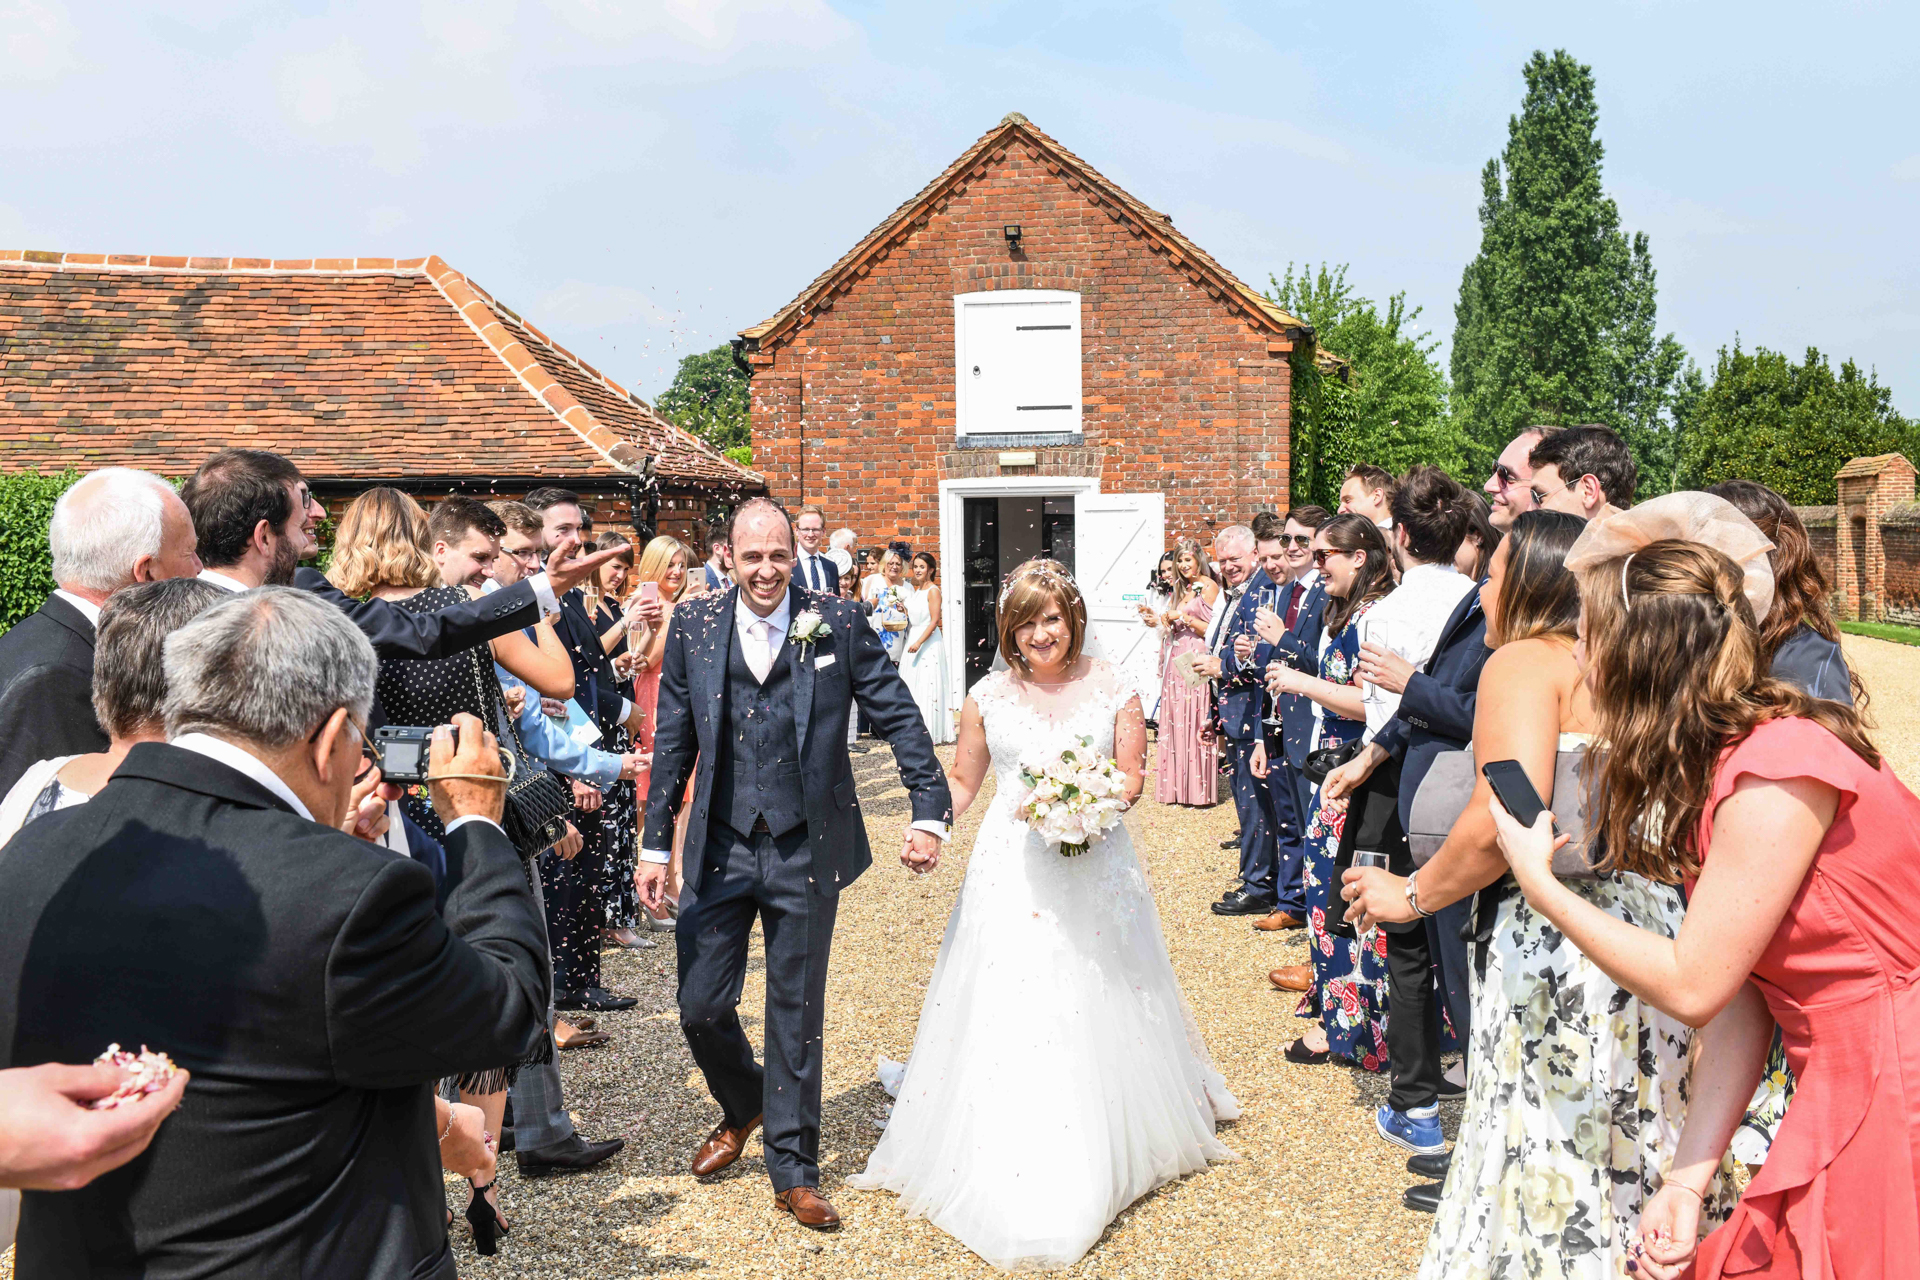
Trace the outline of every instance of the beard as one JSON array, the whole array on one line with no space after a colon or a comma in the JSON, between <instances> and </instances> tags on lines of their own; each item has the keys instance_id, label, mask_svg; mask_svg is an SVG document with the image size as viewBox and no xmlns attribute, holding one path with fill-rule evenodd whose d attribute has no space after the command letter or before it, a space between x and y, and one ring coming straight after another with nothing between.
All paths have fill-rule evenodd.
<instances>
[{"instance_id":1,"label":"beard","mask_svg":"<svg viewBox=\"0 0 1920 1280\"><path fill-rule=\"evenodd\" d=\"M300 560L292 539L283 537L276 540L272 559L269 563L265 577L265 584L286 586L292 584Z\"/></svg>"}]
</instances>

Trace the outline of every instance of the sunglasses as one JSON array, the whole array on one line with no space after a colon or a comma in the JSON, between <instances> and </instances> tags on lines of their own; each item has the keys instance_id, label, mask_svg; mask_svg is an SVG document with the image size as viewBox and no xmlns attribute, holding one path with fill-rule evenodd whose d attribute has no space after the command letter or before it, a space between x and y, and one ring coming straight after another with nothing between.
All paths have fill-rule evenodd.
<instances>
[{"instance_id":1,"label":"sunglasses","mask_svg":"<svg viewBox=\"0 0 1920 1280\"><path fill-rule=\"evenodd\" d=\"M1279 539L1284 545L1299 548L1305 548L1309 546L1313 535L1299 535L1285 534Z\"/></svg>"},{"instance_id":2,"label":"sunglasses","mask_svg":"<svg viewBox=\"0 0 1920 1280\"><path fill-rule=\"evenodd\" d=\"M1499 488L1503 490L1517 484L1522 483L1521 479L1512 469L1501 463L1496 463L1493 469L1493 479Z\"/></svg>"},{"instance_id":3,"label":"sunglasses","mask_svg":"<svg viewBox=\"0 0 1920 1280\"><path fill-rule=\"evenodd\" d=\"M1336 555L1351 555L1355 553L1349 551L1323 548L1315 550L1312 554L1312 560L1316 567L1324 567L1329 557Z\"/></svg>"}]
</instances>

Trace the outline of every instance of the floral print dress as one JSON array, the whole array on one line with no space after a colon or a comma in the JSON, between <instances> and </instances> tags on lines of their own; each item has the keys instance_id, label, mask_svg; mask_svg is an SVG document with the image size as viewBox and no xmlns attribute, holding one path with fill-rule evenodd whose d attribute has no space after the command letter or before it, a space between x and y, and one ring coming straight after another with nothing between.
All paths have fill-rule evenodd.
<instances>
[{"instance_id":1,"label":"floral print dress","mask_svg":"<svg viewBox=\"0 0 1920 1280\"><path fill-rule=\"evenodd\" d=\"M1661 1185L1685 1120L1692 1031L1613 983L1517 892L1511 888L1499 905L1483 968L1475 955L1467 1094L1451 1166L1419 1273L1422 1280L1501 1276L1597 1279L1622 1275L1644 1203ZM1599 909L1638 927L1673 937L1685 910L1679 890L1632 874L1612 874L1567 884ZM1702 1235L1725 1219L1737 1198L1727 1157L1704 1200Z\"/></svg>"},{"instance_id":2,"label":"floral print dress","mask_svg":"<svg viewBox=\"0 0 1920 1280\"><path fill-rule=\"evenodd\" d=\"M1313 816L1306 829L1304 871L1308 940L1313 981L1296 1010L1297 1016L1320 1019L1333 1056L1372 1071L1385 1071L1388 1061L1386 1026L1389 1003L1385 934L1378 929L1372 931L1363 953L1359 939L1329 934L1326 925L1335 900L1334 867L1346 815L1345 806L1335 809L1322 804L1316 789ZM1320 677L1335 684L1356 685L1361 629L1358 623L1375 602L1361 603L1338 634L1329 638L1320 656ZM1338 747L1364 734L1365 721L1346 719L1323 709L1318 748Z\"/></svg>"}]
</instances>

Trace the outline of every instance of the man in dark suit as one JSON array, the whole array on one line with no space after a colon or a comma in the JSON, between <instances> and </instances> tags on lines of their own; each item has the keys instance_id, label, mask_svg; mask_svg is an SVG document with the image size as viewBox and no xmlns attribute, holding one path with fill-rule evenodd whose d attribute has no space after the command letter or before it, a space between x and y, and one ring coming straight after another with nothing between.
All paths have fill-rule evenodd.
<instances>
[{"instance_id":1,"label":"man in dark suit","mask_svg":"<svg viewBox=\"0 0 1920 1280\"><path fill-rule=\"evenodd\" d=\"M315 529L326 514L296 466L280 455L260 450L226 449L208 458L180 491L197 534L204 579L237 591L266 584L291 585L325 598L345 612L368 637L381 657L439 659L532 624L559 607L558 599L618 550L577 558L569 548L555 550L545 569L502 591L432 613L416 613L379 598L358 600L341 593L317 571L299 564L319 551Z\"/></svg>"},{"instance_id":2,"label":"man in dark suit","mask_svg":"<svg viewBox=\"0 0 1920 1280\"><path fill-rule=\"evenodd\" d=\"M106 751L109 740L92 711L91 690L95 629L100 609L113 592L131 583L192 576L200 572L192 521L186 508L165 481L140 470L106 467L78 481L57 500L48 530L55 590L36 611L0 636L0 795L4 795L34 762L52 757Z\"/></svg>"},{"instance_id":3,"label":"man in dark suit","mask_svg":"<svg viewBox=\"0 0 1920 1280\"><path fill-rule=\"evenodd\" d=\"M1218 671L1206 668L1216 679L1218 715L1233 765L1232 790L1241 833L1239 871L1240 883L1210 907L1218 915L1268 915L1275 907L1277 891L1277 844L1281 819L1266 781L1253 773L1254 750L1260 740L1264 698L1261 678L1272 647L1254 633L1254 620L1262 591L1274 584L1258 567L1254 532L1246 526L1233 526L1215 535L1215 558L1230 591L1241 591L1232 605L1223 600L1218 607L1231 609L1217 636Z\"/></svg>"},{"instance_id":4,"label":"man in dark suit","mask_svg":"<svg viewBox=\"0 0 1920 1280\"><path fill-rule=\"evenodd\" d=\"M0 1067L88 1059L112 1042L164 1051L193 1073L184 1102L141 1156L81 1190L25 1196L17 1259L22 1275L451 1277L432 1082L446 1076L521 1062L543 1033L547 986L544 934L517 853L498 826L504 790L497 747L471 716L437 734L429 758L436 805L447 822L448 887L443 920L428 870L338 828L384 806L360 772L377 660L368 641L338 610L295 589L268 588L214 606L167 639L167 744L141 744L90 803L34 821L9 843L0 874Z\"/></svg>"},{"instance_id":5,"label":"man in dark suit","mask_svg":"<svg viewBox=\"0 0 1920 1280\"><path fill-rule=\"evenodd\" d=\"M809 1228L837 1227L839 1217L817 1189L825 983L838 894L872 863L847 747L847 720L856 698L892 744L914 817L901 858L915 870L936 867L951 817L949 789L914 700L856 604L803 590L792 581L793 535L785 511L766 499L753 499L735 512L730 540L740 586L675 608L664 648L653 763L638 886L649 907L661 901L680 802L690 777L695 784L684 842L681 911L677 931L680 1021L694 1056L724 1116L691 1164L696 1177L715 1173L732 1163L764 1117L766 1162L779 1207ZM736 1014L754 918L763 922L766 950L765 1068L758 1064Z\"/></svg>"},{"instance_id":6,"label":"man in dark suit","mask_svg":"<svg viewBox=\"0 0 1920 1280\"><path fill-rule=\"evenodd\" d=\"M806 504L796 512L794 528L797 547L797 557L793 578L800 585L819 594L839 595L840 570L828 553L825 543L825 518L821 507Z\"/></svg>"}]
</instances>

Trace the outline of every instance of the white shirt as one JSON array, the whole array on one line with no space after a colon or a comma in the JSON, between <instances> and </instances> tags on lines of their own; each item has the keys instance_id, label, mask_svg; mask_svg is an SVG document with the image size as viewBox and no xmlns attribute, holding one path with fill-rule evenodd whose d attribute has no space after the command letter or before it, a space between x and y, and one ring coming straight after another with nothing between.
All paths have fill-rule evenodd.
<instances>
[{"instance_id":1,"label":"white shirt","mask_svg":"<svg viewBox=\"0 0 1920 1280\"><path fill-rule=\"evenodd\" d=\"M230 592L243 592L250 589L245 583L210 568L204 568L197 576L200 581L210 583Z\"/></svg>"},{"instance_id":2,"label":"white shirt","mask_svg":"<svg viewBox=\"0 0 1920 1280\"><path fill-rule=\"evenodd\" d=\"M827 553L803 553L796 568L795 578L804 586L818 592L826 592L828 588L826 577L826 566L833 562Z\"/></svg>"},{"instance_id":3,"label":"white shirt","mask_svg":"<svg viewBox=\"0 0 1920 1280\"><path fill-rule=\"evenodd\" d=\"M1442 629L1460 600L1477 586L1474 580L1458 573L1450 563L1411 565L1402 576L1399 586L1372 606L1361 621L1361 641L1375 644L1376 629L1386 623L1387 648L1412 664L1416 670L1422 669L1436 646ZM1376 698L1365 703L1369 741L1397 710L1402 696L1376 688Z\"/></svg>"},{"instance_id":4,"label":"white shirt","mask_svg":"<svg viewBox=\"0 0 1920 1280\"><path fill-rule=\"evenodd\" d=\"M55 594L79 611L97 631L102 607L86 599L64 589L56 589Z\"/></svg>"},{"instance_id":5,"label":"white shirt","mask_svg":"<svg viewBox=\"0 0 1920 1280\"><path fill-rule=\"evenodd\" d=\"M1223 586L1216 597L1204 641L1210 653L1219 656L1221 652L1220 642L1227 620L1233 612L1245 588L1245 581L1238 587Z\"/></svg>"},{"instance_id":6,"label":"white shirt","mask_svg":"<svg viewBox=\"0 0 1920 1280\"><path fill-rule=\"evenodd\" d=\"M784 595L773 613L763 618L748 605L744 590L736 601L735 622L737 642L750 666L763 680L790 629L791 595ZM945 842L951 837L949 824L935 820L919 820L910 824L911 829L927 831ZM646 862L663 864L671 862L670 852L642 847L639 857ZM764 643L755 633L756 625L762 622L771 624ZM642 816L644 822L644 797Z\"/></svg>"}]
</instances>

